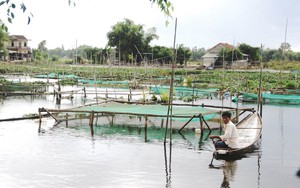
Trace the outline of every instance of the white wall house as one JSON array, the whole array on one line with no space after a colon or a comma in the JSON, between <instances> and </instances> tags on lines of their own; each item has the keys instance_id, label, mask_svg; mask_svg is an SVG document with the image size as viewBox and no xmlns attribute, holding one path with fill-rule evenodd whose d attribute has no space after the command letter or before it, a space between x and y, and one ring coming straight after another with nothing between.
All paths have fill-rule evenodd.
<instances>
[{"instance_id":1,"label":"white wall house","mask_svg":"<svg viewBox=\"0 0 300 188\"><path fill-rule=\"evenodd\" d=\"M218 54L214 53L208 53L210 52L206 53L203 57L202 55L203 63L203 65L206 67L214 67L214 64L215 62L218 58L219 57Z\"/></svg>"},{"instance_id":2,"label":"white wall house","mask_svg":"<svg viewBox=\"0 0 300 188\"><path fill-rule=\"evenodd\" d=\"M32 48L28 47L28 40L25 36L21 35L11 35L10 37L9 35L9 40L10 41L6 42L6 47L8 51L9 55L9 60L24 60L31 59L31 49Z\"/></svg>"},{"instance_id":3,"label":"white wall house","mask_svg":"<svg viewBox=\"0 0 300 188\"><path fill-rule=\"evenodd\" d=\"M223 50L221 49L227 48L234 49L234 46L231 45L227 43L219 43L206 51L208 52L202 57L203 63L204 66L207 67L215 67L215 63L219 56L219 53Z\"/></svg>"}]
</instances>

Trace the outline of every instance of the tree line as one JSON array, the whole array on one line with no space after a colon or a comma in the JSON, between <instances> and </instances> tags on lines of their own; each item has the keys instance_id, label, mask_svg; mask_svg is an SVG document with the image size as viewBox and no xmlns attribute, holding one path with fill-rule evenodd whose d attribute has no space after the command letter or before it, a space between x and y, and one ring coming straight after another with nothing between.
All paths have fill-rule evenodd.
<instances>
[{"instance_id":1,"label":"tree line","mask_svg":"<svg viewBox=\"0 0 300 188\"><path fill-rule=\"evenodd\" d=\"M178 45L175 50L171 47L159 46L151 46L150 43L154 40L159 38L154 27L147 30L145 30L143 25L135 24L131 19L125 19L112 26L110 31L107 34L108 41L107 45L103 48L94 47L86 45L79 46L78 48L65 50L63 46L53 49L47 49L45 40L40 42L37 49L32 49L32 56L34 60L39 62L66 61L70 63L80 63L99 64L103 65L108 64L121 64L135 63L137 65L148 62L158 65L166 64L170 64L175 53L176 57L176 62L181 65L185 65L189 61L200 62L202 58L208 51L204 48L193 47L193 48L186 47L182 44ZM229 62L243 59L246 55L250 63L251 62L257 62L261 60L264 62L284 60L287 61L300 61L300 52L293 52L289 43L282 43L278 49L262 49L259 47L253 47L247 44L243 43L234 48L224 48L219 54L219 59L216 61L225 61ZM3 28L0 32L0 53L6 53L4 42L8 40L8 34Z\"/></svg>"}]
</instances>

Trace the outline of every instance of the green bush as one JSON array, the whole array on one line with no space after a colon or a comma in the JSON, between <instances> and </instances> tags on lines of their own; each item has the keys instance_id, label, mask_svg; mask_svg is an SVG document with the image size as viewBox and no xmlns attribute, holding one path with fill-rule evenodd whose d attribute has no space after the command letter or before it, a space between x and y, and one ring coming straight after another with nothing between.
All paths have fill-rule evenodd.
<instances>
[{"instance_id":1,"label":"green bush","mask_svg":"<svg viewBox=\"0 0 300 188\"><path fill-rule=\"evenodd\" d=\"M294 81L290 81L286 83L285 86L286 89L294 89L298 86L297 85Z\"/></svg>"},{"instance_id":2,"label":"green bush","mask_svg":"<svg viewBox=\"0 0 300 188\"><path fill-rule=\"evenodd\" d=\"M161 98L161 102L168 103L169 99L169 91L164 91L163 93L162 91Z\"/></svg>"}]
</instances>

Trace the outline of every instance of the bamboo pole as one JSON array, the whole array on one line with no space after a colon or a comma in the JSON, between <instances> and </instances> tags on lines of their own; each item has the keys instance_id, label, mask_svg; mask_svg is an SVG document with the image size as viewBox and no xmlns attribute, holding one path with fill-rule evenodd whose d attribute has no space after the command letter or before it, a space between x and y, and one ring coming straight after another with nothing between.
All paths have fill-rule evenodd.
<instances>
[{"instance_id":1,"label":"bamboo pole","mask_svg":"<svg viewBox=\"0 0 300 188\"><path fill-rule=\"evenodd\" d=\"M188 122L189 124L196 115L194 115L181 127L178 131L178 132L182 132L181 131L184 127L188 125Z\"/></svg>"},{"instance_id":2,"label":"bamboo pole","mask_svg":"<svg viewBox=\"0 0 300 188\"><path fill-rule=\"evenodd\" d=\"M48 109L42 108L42 110L46 111L50 116L56 120L56 122L58 122L59 124L60 120L58 120L55 116L50 113L50 111L46 110Z\"/></svg>"},{"instance_id":3,"label":"bamboo pole","mask_svg":"<svg viewBox=\"0 0 300 188\"><path fill-rule=\"evenodd\" d=\"M258 90L257 103L257 111L261 113L262 113L260 110L260 108L262 104L262 60L260 60L260 71L259 86ZM262 44L261 46L261 57L262 55Z\"/></svg>"},{"instance_id":4,"label":"bamboo pole","mask_svg":"<svg viewBox=\"0 0 300 188\"><path fill-rule=\"evenodd\" d=\"M176 43L176 39L177 25L177 19L176 17L175 24L175 28L174 39L173 48L174 52L172 64L172 71L170 85L169 101L168 104L167 118L165 131L164 144L166 144L166 140L168 125L169 119L170 117L170 145L171 147L172 131L172 111L173 95L174 77L174 71L176 63L176 59L177 51L175 47Z\"/></svg>"},{"instance_id":5,"label":"bamboo pole","mask_svg":"<svg viewBox=\"0 0 300 188\"><path fill-rule=\"evenodd\" d=\"M212 131L210 127L204 118L204 116L202 116L202 119L205 124L209 130L209 132L210 130L209 135Z\"/></svg>"}]
</instances>

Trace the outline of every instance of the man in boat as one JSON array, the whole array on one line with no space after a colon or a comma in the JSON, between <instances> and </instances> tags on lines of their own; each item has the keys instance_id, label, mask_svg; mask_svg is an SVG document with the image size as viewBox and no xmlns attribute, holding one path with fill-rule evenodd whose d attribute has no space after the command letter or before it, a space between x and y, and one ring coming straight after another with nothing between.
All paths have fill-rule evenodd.
<instances>
[{"instance_id":1,"label":"man in boat","mask_svg":"<svg viewBox=\"0 0 300 188\"><path fill-rule=\"evenodd\" d=\"M216 149L227 148L237 148L237 144L238 138L239 137L238 132L236 126L232 123L231 118L231 113L227 111L222 113L222 119L225 125L224 126L224 135L211 135L210 137L213 141ZM214 139L218 139L219 140L214 140Z\"/></svg>"}]
</instances>

